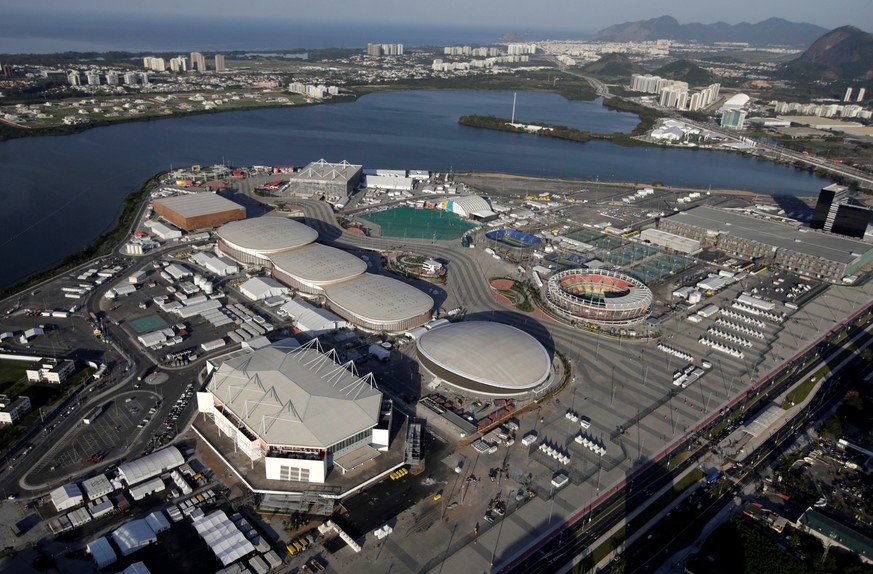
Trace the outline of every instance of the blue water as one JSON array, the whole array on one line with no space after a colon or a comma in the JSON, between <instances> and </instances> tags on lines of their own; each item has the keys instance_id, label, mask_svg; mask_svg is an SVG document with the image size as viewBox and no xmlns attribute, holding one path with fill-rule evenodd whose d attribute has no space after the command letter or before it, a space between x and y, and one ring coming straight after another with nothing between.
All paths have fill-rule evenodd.
<instances>
[{"instance_id":1,"label":"blue water","mask_svg":"<svg viewBox=\"0 0 873 574\"><path fill-rule=\"evenodd\" d=\"M512 92L411 91L367 95L353 103L224 113L117 125L63 137L26 138L0 143L0 169L4 175L0 193L0 285L7 285L47 267L79 249L112 226L120 210L120 200L149 176L172 167L226 162L235 165L301 165L322 158L335 162L345 160L374 168L499 171L538 176L645 182L658 181L677 186L745 189L765 194L815 195L826 180L787 167L730 153L646 147L625 148L598 139L582 144L547 138L462 127L456 122L459 115L475 113L505 116L511 115ZM627 131L638 122L635 115L606 110L597 102L571 102L551 93L518 93L517 120L554 122L599 132Z\"/></svg>"},{"instance_id":2,"label":"blue water","mask_svg":"<svg viewBox=\"0 0 873 574\"><path fill-rule=\"evenodd\" d=\"M235 18L219 18L210 16L208 10L200 17L177 17L131 16L107 13L96 19L88 15L71 13L62 14L24 8L6 8L0 17L0 53L51 53L69 51L171 51L188 52L194 50L208 51L344 48L363 48L369 43L402 43L407 46L446 45L468 43L494 43L509 32L518 34L518 31L485 26L382 23L376 22L360 23L344 21L306 21L294 17L293 5L289 4L288 14L250 16ZM519 41L535 38L583 38L589 35L578 30L530 29L518 35Z\"/></svg>"}]
</instances>

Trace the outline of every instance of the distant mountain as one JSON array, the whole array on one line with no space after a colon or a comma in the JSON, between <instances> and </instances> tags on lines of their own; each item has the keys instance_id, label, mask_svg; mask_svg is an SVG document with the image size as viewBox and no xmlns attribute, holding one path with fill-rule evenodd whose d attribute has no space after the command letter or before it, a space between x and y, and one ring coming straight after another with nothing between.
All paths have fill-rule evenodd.
<instances>
[{"instance_id":1,"label":"distant mountain","mask_svg":"<svg viewBox=\"0 0 873 574\"><path fill-rule=\"evenodd\" d=\"M786 65L789 75L798 79L802 77L821 78L834 80L869 79L873 78L873 35L852 26L845 26L826 33L817 40L799 57Z\"/></svg>"},{"instance_id":2,"label":"distant mountain","mask_svg":"<svg viewBox=\"0 0 873 574\"><path fill-rule=\"evenodd\" d=\"M823 34L827 32L826 28L804 23L794 23L778 18L771 18L755 24L745 22L733 25L722 22L711 24L692 23L688 24L680 24L675 18L668 16L653 19L626 23L612 26L598 32L594 36L595 40L620 42L665 39L683 41L697 41L702 43L723 42L746 42L753 45L783 45L807 47Z\"/></svg>"},{"instance_id":3,"label":"distant mountain","mask_svg":"<svg viewBox=\"0 0 873 574\"><path fill-rule=\"evenodd\" d=\"M688 60L680 59L655 70L652 74L662 77L686 82L691 86L702 86L711 84L719 81L718 77L694 63Z\"/></svg>"},{"instance_id":4,"label":"distant mountain","mask_svg":"<svg viewBox=\"0 0 873 574\"><path fill-rule=\"evenodd\" d=\"M609 53L604 55L598 60L588 64L583 67L583 71L589 74L600 77L616 77L629 78L631 74L638 73L647 73L645 69L621 54L615 53Z\"/></svg>"}]
</instances>

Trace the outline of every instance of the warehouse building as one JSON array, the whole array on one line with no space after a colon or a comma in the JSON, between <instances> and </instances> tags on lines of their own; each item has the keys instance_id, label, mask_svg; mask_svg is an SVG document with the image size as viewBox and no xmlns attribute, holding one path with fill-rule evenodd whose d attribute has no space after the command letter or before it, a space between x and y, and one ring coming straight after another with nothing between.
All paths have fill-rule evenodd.
<instances>
[{"instance_id":1,"label":"warehouse building","mask_svg":"<svg viewBox=\"0 0 873 574\"><path fill-rule=\"evenodd\" d=\"M835 281L852 274L869 264L873 258L873 246L850 238L827 234L704 206L699 206L661 220L658 229L700 241L702 248L714 248L732 256L747 259L765 258L780 267L804 275Z\"/></svg>"},{"instance_id":2,"label":"warehouse building","mask_svg":"<svg viewBox=\"0 0 873 574\"><path fill-rule=\"evenodd\" d=\"M245 220L246 212L244 207L215 193L200 193L175 196L153 200L153 208L156 213L174 225L186 231L217 227L232 221Z\"/></svg>"},{"instance_id":3,"label":"warehouse building","mask_svg":"<svg viewBox=\"0 0 873 574\"><path fill-rule=\"evenodd\" d=\"M198 411L211 417L219 431L233 441L235 451L243 454L253 461L262 461L266 479L287 482L325 483L331 467L345 468L346 461L371 460L388 449L391 408L383 409L382 393L377 390L371 374L361 377L339 362L336 351L323 352L316 338L301 347L280 342L257 350L242 349L208 362L209 380L204 391L198 393Z\"/></svg>"},{"instance_id":4,"label":"warehouse building","mask_svg":"<svg viewBox=\"0 0 873 574\"><path fill-rule=\"evenodd\" d=\"M345 161L338 163L331 163L321 159L308 165L296 173L291 175L288 189L292 194L308 197L344 198L352 195L360 182L362 177L362 166L349 163Z\"/></svg>"},{"instance_id":5,"label":"warehouse building","mask_svg":"<svg viewBox=\"0 0 873 574\"><path fill-rule=\"evenodd\" d=\"M460 217L482 221L490 221L499 217L492 209L488 201L482 197L473 195L468 196L460 196L444 200L437 204L437 208L459 215Z\"/></svg>"},{"instance_id":6,"label":"warehouse building","mask_svg":"<svg viewBox=\"0 0 873 574\"><path fill-rule=\"evenodd\" d=\"M533 337L514 327L499 323L480 321L470 321L452 324L427 331L416 340L417 355L421 366L438 381L466 394L477 396L522 397L535 391L546 389L554 378L551 357L546 349Z\"/></svg>"},{"instance_id":7,"label":"warehouse building","mask_svg":"<svg viewBox=\"0 0 873 574\"><path fill-rule=\"evenodd\" d=\"M669 233L655 229L645 229L640 234L640 240L655 245L677 252L690 255L696 254L700 252L700 241Z\"/></svg>"},{"instance_id":8,"label":"warehouse building","mask_svg":"<svg viewBox=\"0 0 873 574\"><path fill-rule=\"evenodd\" d=\"M174 446L170 446L138 459L118 466L118 476L129 486L135 485L151 478L156 477L184 464L184 459L178 449Z\"/></svg>"}]
</instances>

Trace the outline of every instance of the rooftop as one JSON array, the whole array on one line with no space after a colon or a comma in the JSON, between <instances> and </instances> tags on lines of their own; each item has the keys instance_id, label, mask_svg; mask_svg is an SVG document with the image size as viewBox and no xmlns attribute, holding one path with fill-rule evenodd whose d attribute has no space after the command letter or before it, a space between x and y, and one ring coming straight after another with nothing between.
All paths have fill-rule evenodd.
<instances>
[{"instance_id":1,"label":"rooftop","mask_svg":"<svg viewBox=\"0 0 873 574\"><path fill-rule=\"evenodd\" d=\"M292 181L296 179L301 180L342 181L347 181L362 169L362 165L351 164L345 161L338 163L331 163L321 159L315 162L312 162L291 177Z\"/></svg>"},{"instance_id":2,"label":"rooftop","mask_svg":"<svg viewBox=\"0 0 873 574\"><path fill-rule=\"evenodd\" d=\"M280 271L309 283L323 284L346 280L364 273L367 269L367 264L361 259L342 250L328 246L315 243L294 250L279 253L270 257L271 262Z\"/></svg>"},{"instance_id":3,"label":"rooftop","mask_svg":"<svg viewBox=\"0 0 873 574\"><path fill-rule=\"evenodd\" d=\"M383 276L366 273L351 280L325 287L325 293L332 303L364 319L374 322L382 322L397 321L413 318L428 312L434 305L433 299L424 292L401 281Z\"/></svg>"},{"instance_id":4,"label":"rooftop","mask_svg":"<svg viewBox=\"0 0 873 574\"><path fill-rule=\"evenodd\" d=\"M224 360L212 376L206 388L254 432L269 444L318 448L325 448L361 431L375 426L379 419L382 395L366 378L358 376L334 360L335 355L322 353L318 348L317 339L290 351L272 346L244 353L237 351L232 359Z\"/></svg>"},{"instance_id":5,"label":"rooftop","mask_svg":"<svg viewBox=\"0 0 873 574\"><path fill-rule=\"evenodd\" d=\"M193 217L220 212L235 210L245 211L244 207L234 202L219 195L213 193L204 192L204 193L189 194L155 199L153 203L160 204L184 217Z\"/></svg>"},{"instance_id":6,"label":"rooftop","mask_svg":"<svg viewBox=\"0 0 873 574\"><path fill-rule=\"evenodd\" d=\"M709 207L699 206L672 216L668 219L681 223L730 235L806 255L846 264L852 263L861 255L870 250L873 246L856 240L834 235L811 231L807 229L756 218Z\"/></svg>"},{"instance_id":7,"label":"rooftop","mask_svg":"<svg viewBox=\"0 0 873 574\"><path fill-rule=\"evenodd\" d=\"M275 252L293 249L314 242L318 237L318 233L313 229L301 223L282 217L266 216L227 223L217 230L218 236L226 242L243 249L261 252Z\"/></svg>"},{"instance_id":8,"label":"rooftop","mask_svg":"<svg viewBox=\"0 0 873 574\"><path fill-rule=\"evenodd\" d=\"M449 325L426 332L417 340L417 351L434 362L470 380L494 387L523 390L533 388L545 381L551 372L551 360L547 351L535 338L516 328L500 323L481 321L468 321Z\"/></svg>"}]
</instances>

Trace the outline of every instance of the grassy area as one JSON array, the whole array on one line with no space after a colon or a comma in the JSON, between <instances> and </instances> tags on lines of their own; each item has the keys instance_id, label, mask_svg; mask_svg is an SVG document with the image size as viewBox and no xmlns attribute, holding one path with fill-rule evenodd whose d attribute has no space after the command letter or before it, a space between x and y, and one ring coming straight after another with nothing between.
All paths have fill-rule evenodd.
<instances>
[{"instance_id":1,"label":"grassy area","mask_svg":"<svg viewBox=\"0 0 873 574\"><path fill-rule=\"evenodd\" d=\"M799 384L794 387L786 396L786 398L782 404L782 408L786 410L804 401L816 383L822 377L830 370L826 365L817 371L815 375L809 377Z\"/></svg>"},{"instance_id":2,"label":"grassy area","mask_svg":"<svg viewBox=\"0 0 873 574\"><path fill-rule=\"evenodd\" d=\"M32 363L25 361L0 360L0 394L9 394L6 390L25 377L25 371Z\"/></svg>"}]
</instances>

